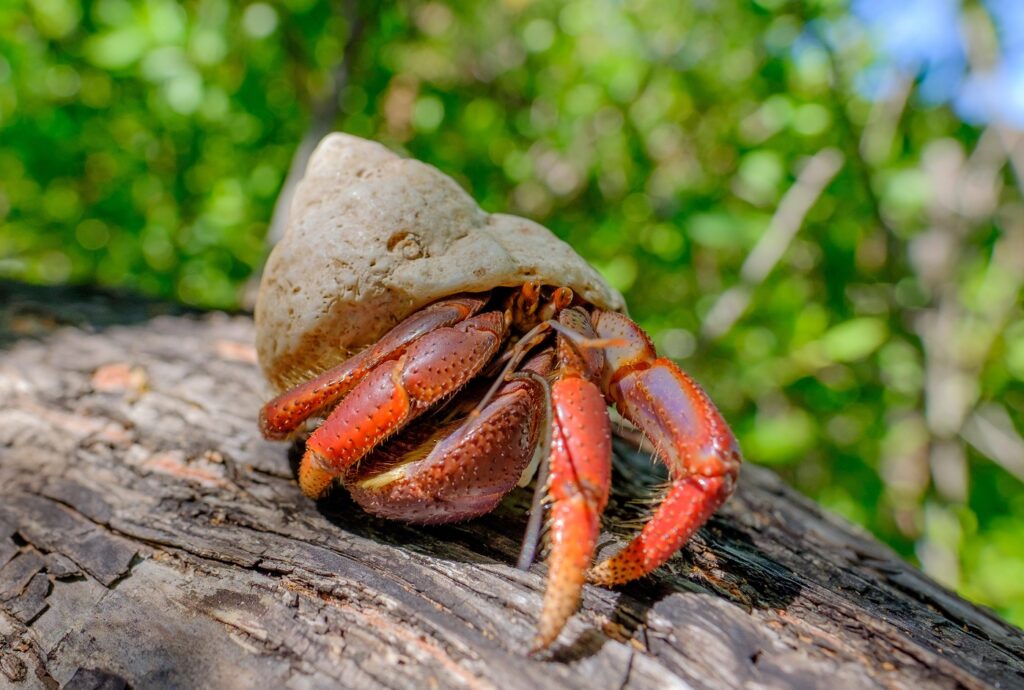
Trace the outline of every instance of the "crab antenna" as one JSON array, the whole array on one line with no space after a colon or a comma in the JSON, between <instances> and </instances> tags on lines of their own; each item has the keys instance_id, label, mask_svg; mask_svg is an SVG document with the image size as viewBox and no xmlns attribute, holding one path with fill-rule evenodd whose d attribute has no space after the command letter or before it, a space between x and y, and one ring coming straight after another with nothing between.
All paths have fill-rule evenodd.
<instances>
[{"instance_id":1,"label":"crab antenna","mask_svg":"<svg viewBox=\"0 0 1024 690\"><path fill-rule=\"evenodd\" d=\"M554 319L548 319L538 324L524 335L509 352L509 357L508 361L490 388L470 413L467 419L471 419L477 417L482 409L490 402L500 386L505 381L510 380L509 375L521 362L530 349L538 345L543 339L544 331L551 329L566 337L572 346L579 352L580 348L596 348L619 347L626 345L627 341L622 338L587 338L567 328Z\"/></svg>"},{"instance_id":2,"label":"crab antenna","mask_svg":"<svg viewBox=\"0 0 1024 690\"><path fill-rule=\"evenodd\" d=\"M544 322L549 323L551 328L566 338L579 354L579 349L594 349L614 347L623 347L628 345L628 340L624 338L590 338L586 337L556 321Z\"/></svg>"},{"instance_id":3,"label":"crab antenna","mask_svg":"<svg viewBox=\"0 0 1024 690\"><path fill-rule=\"evenodd\" d=\"M552 322L546 321L539 324L526 333L513 347L511 357L491 386L467 417L467 421L477 417L485 406L490 402L503 382L507 381L510 373L517 367L528 352L543 340L542 335L546 335L545 331L550 328Z\"/></svg>"},{"instance_id":4,"label":"crab antenna","mask_svg":"<svg viewBox=\"0 0 1024 690\"><path fill-rule=\"evenodd\" d=\"M544 499L546 493L550 466L552 423L551 394L550 384L546 378L532 371L522 371L509 376L510 380L521 379L532 379L540 384L545 396L545 416L544 429L540 447L541 459L537 472L535 489L531 504L530 515L517 562L517 568L527 570L535 558L543 527Z\"/></svg>"}]
</instances>

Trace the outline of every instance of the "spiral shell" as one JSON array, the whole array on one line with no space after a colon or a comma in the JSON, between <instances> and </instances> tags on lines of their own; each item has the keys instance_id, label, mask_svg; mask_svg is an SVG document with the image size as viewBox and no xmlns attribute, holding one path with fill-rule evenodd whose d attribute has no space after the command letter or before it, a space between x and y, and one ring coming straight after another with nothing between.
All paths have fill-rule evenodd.
<instances>
[{"instance_id":1,"label":"spiral shell","mask_svg":"<svg viewBox=\"0 0 1024 690\"><path fill-rule=\"evenodd\" d=\"M529 281L568 286L589 303L604 309L623 311L624 299L573 249L541 225L519 216L485 213L455 181L432 166L399 156L378 143L336 132L325 137L316 148L292 201L288 230L268 259L255 310L257 353L265 375L274 388L281 391L338 362L380 338L392 326L422 306L455 293L485 291L498 286L516 286Z\"/></svg>"}]
</instances>

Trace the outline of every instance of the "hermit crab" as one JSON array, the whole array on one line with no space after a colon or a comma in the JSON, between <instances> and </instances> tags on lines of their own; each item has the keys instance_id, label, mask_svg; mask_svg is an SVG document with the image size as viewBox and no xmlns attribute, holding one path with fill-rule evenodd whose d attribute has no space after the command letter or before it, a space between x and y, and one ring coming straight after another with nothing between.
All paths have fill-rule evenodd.
<instances>
[{"instance_id":1,"label":"hermit crab","mask_svg":"<svg viewBox=\"0 0 1024 690\"><path fill-rule=\"evenodd\" d=\"M285 439L300 433L309 419L326 418L307 440L298 473L302 492L317 499L339 482L366 511L386 518L424 524L464 520L490 512L538 457L543 467L531 523L547 508L548 578L534 649L549 647L575 610L585 581L610 587L650 573L675 553L732 492L742 458L732 431L702 388L669 359L658 357L649 337L625 315L624 299L565 243L537 223L515 216L485 213L453 180L431 166L396 155L380 144L336 133L318 144L293 200L288 230L269 258L256 306L257 348L262 370L279 395L262 407L259 426L268 439ZM611 481L612 432L608 405L645 435L670 473L670 485L641 532L620 553L592 566Z\"/></svg>"}]
</instances>

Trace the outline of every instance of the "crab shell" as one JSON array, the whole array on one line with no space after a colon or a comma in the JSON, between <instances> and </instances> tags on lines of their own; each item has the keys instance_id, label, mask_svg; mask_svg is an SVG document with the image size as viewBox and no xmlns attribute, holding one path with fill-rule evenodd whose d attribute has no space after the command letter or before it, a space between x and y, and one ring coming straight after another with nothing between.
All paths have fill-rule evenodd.
<instances>
[{"instance_id":1,"label":"crab shell","mask_svg":"<svg viewBox=\"0 0 1024 690\"><path fill-rule=\"evenodd\" d=\"M256 344L260 364L269 382L278 392L314 376L374 342L399 321L430 302L461 292L483 292L499 286L517 286L530 281L569 287L584 300L605 310L624 311L624 300L572 248L541 225L519 216L485 213L455 181L432 166L396 155L381 144L336 132L324 138L313 153L292 201L288 229L268 259L255 310Z\"/></svg>"}]
</instances>

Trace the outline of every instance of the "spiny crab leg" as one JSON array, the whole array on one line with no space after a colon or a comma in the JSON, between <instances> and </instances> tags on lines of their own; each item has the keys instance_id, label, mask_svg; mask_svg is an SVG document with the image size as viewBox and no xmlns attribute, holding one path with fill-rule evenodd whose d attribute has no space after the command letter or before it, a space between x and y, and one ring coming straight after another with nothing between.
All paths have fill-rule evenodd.
<instances>
[{"instance_id":1,"label":"spiny crab leg","mask_svg":"<svg viewBox=\"0 0 1024 690\"><path fill-rule=\"evenodd\" d=\"M603 397L595 384L582 378L568 377L555 382L552 388L554 417L550 475L548 489L552 502L549 517L550 550L548 560L548 579L533 649L537 651L552 643L578 606L588 567L592 564L600 529L600 518L608 500L611 469L611 429Z\"/></svg>"},{"instance_id":2,"label":"spiny crab leg","mask_svg":"<svg viewBox=\"0 0 1024 690\"><path fill-rule=\"evenodd\" d=\"M608 500L611 476L611 428L605 400L598 386L592 380L601 370L604 356L599 349L584 349L564 335L558 337L559 371L551 389L553 415L550 467L547 489L550 499L548 577L537 634L534 640L533 651L541 650L552 643L578 606L587 571L593 560L600 531L600 519ZM593 340L594 333L585 312L575 309L566 309L559 314L559 331L567 331L584 342Z\"/></svg>"},{"instance_id":3,"label":"spiny crab leg","mask_svg":"<svg viewBox=\"0 0 1024 690\"><path fill-rule=\"evenodd\" d=\"M622 347L610 347L605 352L606 360L601 385L620 413L653 441L658 457L670 468L671 484L668 492L640 533L619 553L595 566L588 575L590 582L606 586L624 583L645 575L668 560L712 514L732 492L741 462L739 447L729 427L703 389L670 360L657 357L649 338L628 318L618 313L598 311L592 317L598 335L608 338L625 338L630 343Z\"/></svg>"},{"instance_id":4,"label":"spiny crab leg","mask_svg":"<svg viewBox=\"0 0 1024 690\"><path fill-rule=\"evenodd\" d=\"M549 432L546 443L540 449L542 459L537 472L537 486L531 506L530 516L517 563L517 568L527 570L534 560L541 531L541 521L544 512L543 508L550 472L550 450L551 440ZM544 327L554 330L565 338L561 346L575 349L575 356L582 360L586 357L582 351L588 348L602 348L625 343L620 339L599 339L595 337L587 337L554 320L548 320L538 325L534 330ZM599 357L590 364L600 370L603 359ZM587 323L581 323L576 326L592 333L592 327ZM545 409L552 410L550 389ZM566 312L562 318L576 320L572 312ZM513 378L522 374L513 374L508 377Z\"/></svg>"},{"instance_id":5,"label":"spiny crab leg","mask_svg":"<svg viewBox=\"0 0 1024 690\"><path fill-rule=\"evenodd\" d=\"M383 361L397 358L414 341L433 330L454 325L471 317L480 311L487 302L488 295L470 295L442 300L414 313L398 324L373 345L314 378L274 398L261 409L259 421L264 437L274 440L284 439L300 427L307 418L333 405L351 391L368 372Z\"/></svg>"},{"instance_id":6,"label":"spiny crab leg","mask_svg":"<svg viewBox=\"0 0 1024 690\"><path fill-rule=\"evenodd\" d=\"M508 322L503 312L486 312L449 327L437 328L414 341L397 360L386 360L370 371L338 405L323 424L309 437L299 470L299 480L302 490L310 497L319 497L330 487L334 479L386 438L423 412L434 403L456 392L475 376L494 355L502 343L508 330Z\"/></svg>"}]
</instances>

